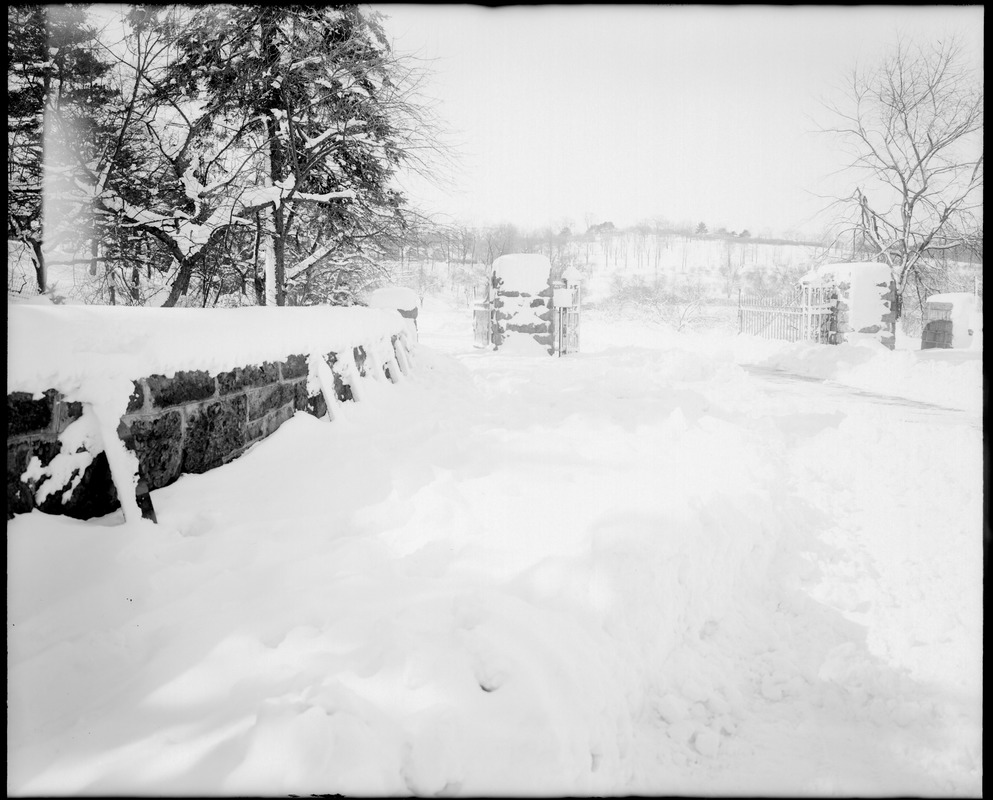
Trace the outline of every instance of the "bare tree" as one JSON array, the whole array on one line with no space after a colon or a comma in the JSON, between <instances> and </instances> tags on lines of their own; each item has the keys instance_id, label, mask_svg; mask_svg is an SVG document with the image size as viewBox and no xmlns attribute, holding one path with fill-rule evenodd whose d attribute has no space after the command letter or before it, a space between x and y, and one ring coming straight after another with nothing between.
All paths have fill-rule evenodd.
<instances>
[{"instance_id":1,"label":"bare tree","mask_svg":"<svg viewBox=\"0 0 993 800\"><path fill-rule=\"evenodd\" d=\"M725 263L721 265L718 269L719 274L723 277L726 296L730 298L733 290L739 287L744 269L744 253L740 250L735 258L732 252L733 249L738 249L736 243L730 240L724 242L725 248Z\"/></svg>"},{"instance_id":2,"label":"bare tree","mask_svg":"<svg viewBox=\"0 0 993 800\"><path fill-rule=\"evenodd\" d=\"M915 46L901 40L891 54L875 68L853 70L847 80L844 104L827 105L835 123L820 130L838 137L852 158L845 168L861 178L851 193L832 202L840 217L836 240L851 243L853 254L889 264L901 299L907 286L941 267L940 253L970 247L982 225L983 151L984 104L982 79L969 64L960 45L954 41Z\"/></svg>"},{"instance_id":3,"label":"bare tree","mask_svg":"<svg viewBox=\"0 0 993 800\"><path fill-rule=\"evenodd\" d=\"M488 228L483 232L482 240L486 253L486 262L491 265L494 260L502 255L514 252L520 241L520 235L515 226L508 223L504 223L499 226Z\"/></svg>"}]
</instances>

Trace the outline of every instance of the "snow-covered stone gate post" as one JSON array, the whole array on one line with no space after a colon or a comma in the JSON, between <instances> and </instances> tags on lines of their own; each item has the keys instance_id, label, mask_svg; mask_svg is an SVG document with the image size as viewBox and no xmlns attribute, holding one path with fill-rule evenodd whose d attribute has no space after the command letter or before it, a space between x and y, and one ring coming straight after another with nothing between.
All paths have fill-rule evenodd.
<instances>
[{"instance_id":1,"label":"snow-covered stone gate post","mask_svg":"<svg viewBox=\"0 0 993 800\"><path fill-rule=\"evenodd\" d=\"M554 354L553 327L553 312L551 306L552 289L550 284L551 264L546 256L535 254L512 254L499 257L492 263L493 318L492 343L495 349L505 348Z\"/></svg>"},{"instance_id":2,"label":"snow-covered stone gate post","mask_svg":"<svg viewBox=\"0 0 993 800\"><path fill-rule=\"evenodd\" d=\"M836 344L854 341L860 338L874 338L890 349L894 349L897 312L897 297L896 288L888 265L874 262L857 262L827 264L805 275L800 282L805 286L832 289L836 299L833 324Z\"/></svg>"}]
</instances>

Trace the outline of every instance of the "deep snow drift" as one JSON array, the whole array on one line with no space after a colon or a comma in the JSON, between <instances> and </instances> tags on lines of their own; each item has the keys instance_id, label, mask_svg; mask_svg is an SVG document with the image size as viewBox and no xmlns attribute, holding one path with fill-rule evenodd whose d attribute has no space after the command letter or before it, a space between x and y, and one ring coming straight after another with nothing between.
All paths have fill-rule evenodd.
<instances>
[{"instance_id":1,"label":"deep snow drift","mask_svg":"<svg viewBox=\"0 0 993 800\"><path fill-rule=\"evenodd\" d=\"M300 414L236 462L152 493L160 523L80 522L33 513L8 523L8 793L13 794L689 794L891 794L974 796L981 793L982 439L978 358L793 345L673 333L586 318L579 355L526 357L472 350L470 312L434 303L423 308L416 371L397 385L375 382L332 423ZM957 389L943 399L958 412L873 398L833 384L786 380L741 365L803 366L839 381L869 363L895 363L882 394L914 397L929 363Z\"/></svg>"}]
</instances>

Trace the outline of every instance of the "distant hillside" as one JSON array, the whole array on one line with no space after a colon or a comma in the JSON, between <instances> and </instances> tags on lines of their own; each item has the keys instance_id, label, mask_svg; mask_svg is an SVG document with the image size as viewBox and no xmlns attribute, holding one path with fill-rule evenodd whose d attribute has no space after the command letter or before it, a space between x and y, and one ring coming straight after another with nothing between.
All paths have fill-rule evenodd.
<instances>
[{"instance_id":1,"label":"distant hillside","mask_svg":"<svg viewBox=\"0 0 993 800\"><path fill-rule=\"evenodd\" d=\"M845 254L839 250L829 250L817 244L716 234L696 235L671 231L636 229L574 235L524 236L488 253L494 258L506 252L542 253L550 258L555 276L572 265L584 275L584 296L588 302L597 302L636 286L686 299L727 299L742 291L759 294L776 293L794 285L799 276L827 260L844 260ZM381 264L386 274L384 280L413 288L423 295L447 291L467 302L485 294L489 259L474 257L483 247L461 258L451 257L452 250L429 248L408 258Z\"/></svg>"}]
</instances>

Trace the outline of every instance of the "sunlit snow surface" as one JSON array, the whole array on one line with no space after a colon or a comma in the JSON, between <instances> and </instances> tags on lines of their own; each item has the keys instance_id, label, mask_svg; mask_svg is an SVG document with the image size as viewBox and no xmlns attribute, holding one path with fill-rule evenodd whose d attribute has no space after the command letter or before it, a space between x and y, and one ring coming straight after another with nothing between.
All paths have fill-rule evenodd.
<instances>
[{"instance_id":1,"label":"sunlit snow surface","mask_svg":"<svg viewBox=\"0 0 993 800\"><path fill-rule=\"evenodd\" d=\"M471 312L427 301L414 374L397 385L369 381L360 404L346 404L333 423L300 414L233 464L151 493L160 523L80 522L33 513L8 523L8 794L734 794L978 796L981 792L982 493L981 352L898 353L679 334L584 316L581 353L558 359L472 350ZM783 378L775 369L791 369L829 382Z\"/></svg>"}]
</instances>

